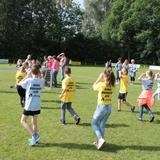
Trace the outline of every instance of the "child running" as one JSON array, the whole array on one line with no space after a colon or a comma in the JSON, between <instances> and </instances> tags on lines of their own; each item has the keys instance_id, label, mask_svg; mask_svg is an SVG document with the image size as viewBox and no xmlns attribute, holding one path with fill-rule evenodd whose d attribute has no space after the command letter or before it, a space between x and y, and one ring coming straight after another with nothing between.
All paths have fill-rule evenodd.
<instances>
[{"instance_id":1,"label":"child running","mask_svg":"<svg viewBox=\"0 0 160 160\"><path fill-rule=\"evenodd\" d=\"M67 67L64 69L64 73L65 77L62 81L62 91L60 95L59 96L61 99L61 118L60 120L61 124L66 124L65 117L65 110L67 109L73 117L75 121L75 123L77 126L80 122L80 118L77 114L72 107L72 103L74 100L76 85L76 83L74 79L71 75L71 68Z\"/></svg>"},{"instance_id":2,"label":"child running","mask_svg":"<svg viewBox=\"0 0 160 160\"><path fill-rule=\"evenodd\" d=\"M23 87L22 89L22 86L18 84L25 78L27 74L26 73L25 68L23 65L19 70L18 72L17 70L16 77L16 85L17 91L20 97L20 101L21 107L24 107L25 101L25 95L26 91Z\"/></svg>"},{"instance_id":3,"label":"child running","mask_svg":"<svg viewBox=\"0 0 160 160\"><path fill-rule=\"evenodd\" d=\"M40 114L40 109L41 95L41 91L44 85L44 80L40 78L39 73L40 75L40 71L38 66L37 65L33 65L31 69L31 75L28 75L28 78L24 79L26 80L21 81L19 85L21 85L25 90L26 88L26 100L25 104L24 111L21 118L21 123L28 132L32 135L31 139L28 140L29 144L30 145L32 146L39 142L40 137L38 133L37 120L38 122L38 114ZM31 126L28 121L29 116L32 116L32 119Z\"/></svg>"},{"instance_id":4,"label":"child running","mask_svg":"<svg viewBox=\"0 0 160 160\"><path fill-rule=\"evenodd\" d=\"M120 74L120 88L118 98L118 107L117 111L119 112L121 111L121 107L122 103L128 106L129 108L130 106L131 112L134 112L135 108L135 106L130 104L130 103L126 101L126 99L128 92L128 70L124 67L123 67Z\"/></svg>"},{"instance_id":5,"label":"child running","mask_svg":"<svg viewBox=\"0 0 160 160\"><path fill-rule=\"evenodd\" d=\"M152 108L154 106L153 93L152 89L153 87L153 77L154 79L153 72L149 70L147 71L146 72L146 73L141 74L141 76L137 79L140 80L141 80L142 84L142 91L139 97L138 96L139 110L139 121L142 121L143 113L143 109L145 108L149 115L150 119L149 121L152 122L154 121L154 116L150 108Z\"/></svg>"},{"instance_id":6,"label":"child running","mask_svg":"<svg viewBox=\"0 0 160 160\"><path fill-rule=\"evenodd\" d=\"M105 126L106 122L108 119L111 113L112 103L112 101L111 101L113 89L115 85L115 78L114 73L110 70L105 70L105 71L103 74L103 78L104 82L100 82L101 79L102 81L102 73L97 80L93 85L93 89L96 91L98 91L98 95L97 106L96 110L94 113L92 121L92 127L97 137L97 141L93 143L95 144L98 150L102 148L102 147L105 142L104 138L105 132Z\"/></svg>"},{"instance_id":7,"label":"child running","mask_svg":"<svg viewBox=\"0 0 160 160\"><path fill-rule=\"evenodd\" d=\"M157 82L157 89L154 94L153 97L158 96L158 100L160 100L160 72L159 72L155 74L155 79Z\"/></svg>"}]
</instances>

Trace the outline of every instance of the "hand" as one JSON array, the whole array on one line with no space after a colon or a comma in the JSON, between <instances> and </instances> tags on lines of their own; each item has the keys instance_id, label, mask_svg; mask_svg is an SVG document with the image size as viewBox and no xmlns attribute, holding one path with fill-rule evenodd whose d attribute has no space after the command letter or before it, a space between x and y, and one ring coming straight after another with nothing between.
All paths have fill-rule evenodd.
<instances>
[{"instance_id":1,"label":"hand","mask_svg":"<svg viewBox=\"0 0 160 160\"><path fill-rule=\"evenodd\" d=\"M64 96L61 94L60 93L59 98L62 98Z\"/></svg>"}]
</instances>

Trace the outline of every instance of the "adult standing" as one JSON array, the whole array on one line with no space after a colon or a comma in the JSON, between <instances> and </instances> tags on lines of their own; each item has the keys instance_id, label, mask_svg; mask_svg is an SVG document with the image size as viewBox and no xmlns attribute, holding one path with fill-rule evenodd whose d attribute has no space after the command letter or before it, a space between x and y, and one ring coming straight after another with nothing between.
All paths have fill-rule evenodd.
<instances>
[{"instance_id":1,"label":"adult standing","mask_svg":"<svg viewBox=\"0 0 160 160\"><path fill-rule=\"evenodd\" d=\"M65 55L65 53L62 53L58 55L57 58L60 59L61 75L61 78L63 81L64 77L64 70L66 65L67 59Z\"/></svg>"},{"instance_id":2,"label":"adult standing","mask_svg":"<svg viewBox=\"0 0 160 160\"><path fill-rule=\"evenodd\" d=\"M60 65L58 60L56 56L53 56L52 70L52 78L53 86L56 87L57 87L57 76L59 69Z\"/></svg>"}]
</instances>

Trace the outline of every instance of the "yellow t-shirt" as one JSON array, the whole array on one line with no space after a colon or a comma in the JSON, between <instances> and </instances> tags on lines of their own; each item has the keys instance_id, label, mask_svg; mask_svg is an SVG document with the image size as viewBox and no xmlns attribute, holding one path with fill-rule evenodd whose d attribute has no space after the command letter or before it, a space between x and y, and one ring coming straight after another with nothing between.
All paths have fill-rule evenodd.
<instances>
[{"instance_id":1,"label":"yellow t-shirt","mask_svg":"<svg viewBox=\"0 0 160 160\"><path fill-rule=\"evenodd\" d=\"M120 82L120 91L118 92L123 93L127 93L128 91L128 76L126 75L121 75Z\"/></svg>"},{"instance_id":2,"label":"yellow t-shirt","mask_svg":"<svg viewBox=\"0 0 160 160\"><path fill-rule=\"evenodd\" d=\"M93 89L97 91L98 91L98 97L97 104L102 105L108 105L112 103L112 95L114 87L110 86L111 85L106 85L106 83L104 82L99 82L99 83L93 86Z\"/></svg>"},{"instance_id":3,"label":"yellow t-shirt","mask_svg":"<svg viewBox=\"0 0 160 160\"><path fill-rule=\"evenodd\" d=\"M16 84L17 84L26 77L26 72L20 72L20 71L16 73Z\"/></svg>"},{"instance_id":4,"label":"yellow t-shirt","mask_svg":"<svg viewBox=\"0 0 160 160\"><path fill-rule=\"evenodd\" d=\"M67 76L62 82L62 89L65 90L66 90L62 98L61 97L61 101L65 103L69 102L73 102L74 100L75 95L76 83L74 78L70 76Z\"/></svg>"}]
</instances>

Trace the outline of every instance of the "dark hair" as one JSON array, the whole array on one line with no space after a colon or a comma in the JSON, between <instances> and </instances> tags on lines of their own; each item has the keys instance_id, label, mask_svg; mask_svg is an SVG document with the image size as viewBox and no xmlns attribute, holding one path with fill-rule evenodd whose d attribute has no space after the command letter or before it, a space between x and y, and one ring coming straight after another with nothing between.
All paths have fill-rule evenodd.
<instances>
[{"instance_id":1,"label":"dark hair","mask_svg":"<svg viewBox=\"0 0 160 160\"><path fill-rule=\"evenodd\" d=\"M38 65L33 65L31 69L31 72L35 75L39 75L40 73L40 69Z\"/></svg>"},{"instance_id":2,"label":"dark hair","mask_svg":"<svg viewBox=\"0 0 160 160\"><path fill-rule=\"evenodd\" d=\"M71 68L69 67L65 67L64 73L67 74L71 74Z\"/></svg>"},{"instance_id":3,"label":"dark hair","mask_svg":"<svg viewBox=\"0 0 160 160\"><path fill-rule=\"evenodd\" d=\"M109 69L105 69L104 74L105 77L108 84L114 87L115 85L115 77L113 71Z\"/></svg>"},{"instance_id":4,"label":"dark hair","mask_svg":"<svg viewBox=\"0 0 160 160\"><path fill-rule=\"evenodd\" d=\"M152 71L150 70L147 71L149 75L153 80L154 76L154 75Z\"/></svg>"}]
</instances>

